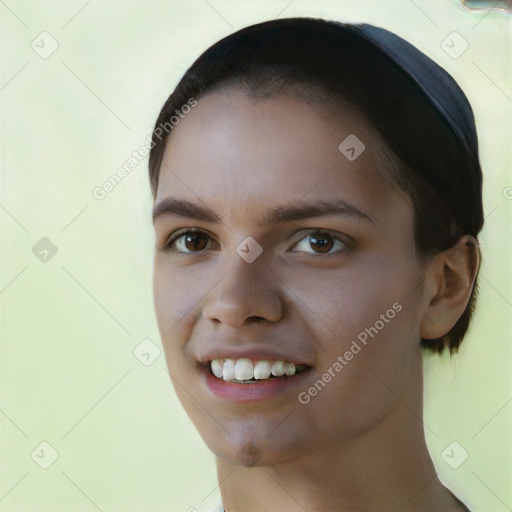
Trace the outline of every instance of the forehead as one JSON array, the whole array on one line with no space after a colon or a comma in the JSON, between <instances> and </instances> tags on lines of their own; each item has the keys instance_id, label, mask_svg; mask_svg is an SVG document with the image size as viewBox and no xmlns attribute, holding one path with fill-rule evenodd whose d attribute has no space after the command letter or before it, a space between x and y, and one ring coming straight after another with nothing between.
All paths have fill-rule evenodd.
<instances>
[{"instance_id":1,"label":"forehead","mask_svg":"<svg viewBox=\"0 0 512 512\"><path fill-rule=\"evenodd\" d=\"M378 209L385 206L387 196L382 190L392 191L392 187L382 179L378 170L382 160L378 155L383 145L369 125L352 112L344 111L329 104L309 103L290 95L281 95L262 100L250 98L242 94L220 92L208 94L200 99L197 106L175 127L168 139L162 163L156 201L171 195L192 200L199 198L210 206L241 213L252 212L259 208L266 210L276 203L332 199L340 197L357 203L365 209Z\"/></svg>"}]
</instances>

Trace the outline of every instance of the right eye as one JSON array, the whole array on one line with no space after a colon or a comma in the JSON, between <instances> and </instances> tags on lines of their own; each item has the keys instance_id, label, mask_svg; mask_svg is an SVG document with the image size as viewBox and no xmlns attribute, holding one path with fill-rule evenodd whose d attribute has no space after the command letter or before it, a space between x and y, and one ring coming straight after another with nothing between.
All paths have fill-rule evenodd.
<instances>
[{"instance_id":1,"label":"right eye","mask_svg":"<svg viewBox=\"0 0 512 512\"><path fill-rule=\"evenodd\" d=\"M166 243L164 248L168 251L175 254L192 254L199 253L207 249L209 240L211 240L209 235L203 231L194 229L186 229L173 234Z\"/></svg>"}]
</instances>

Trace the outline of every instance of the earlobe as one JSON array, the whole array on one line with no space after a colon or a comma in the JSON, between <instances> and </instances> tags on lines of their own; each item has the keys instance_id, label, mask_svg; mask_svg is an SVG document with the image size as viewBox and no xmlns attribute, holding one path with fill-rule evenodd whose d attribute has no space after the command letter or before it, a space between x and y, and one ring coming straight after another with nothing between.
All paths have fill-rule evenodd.
<instances>
[{"instance_id":1,"label":"earlobe","mask_svg":"<svg viewBox=\"0 0 512 512\"><path fill-rule=\"evenodd\" d=\"M452 247L435 256L429 268L424 287L426 304L420 327L420 334L422 339L439 339L446 335L454 326L465 310L471 297L480 265L480 253L478 243L475 238L469 235L465 235Z\"/></svg>"}]
</instances>

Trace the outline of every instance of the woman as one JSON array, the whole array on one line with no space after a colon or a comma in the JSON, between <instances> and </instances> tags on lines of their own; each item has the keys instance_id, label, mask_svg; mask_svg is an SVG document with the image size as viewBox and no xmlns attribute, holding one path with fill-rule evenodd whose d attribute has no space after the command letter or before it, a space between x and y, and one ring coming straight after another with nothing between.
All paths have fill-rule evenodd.
<instances>
[{"instance_id":1,"label":"woman","mask_svg":"<svg viewBox=\"0 0 512 512\"><path fill-rule=\"evenodd\" d=\"M211 46L192 65L164 105L155 126L149 168L155 203L153 214L156 237L154 292L156 314L172 382L186 411L216 458L223 508L227 511L453 511L469 509L438 480L425 441L422 419L422 350L457 352L470 321L480 260L477 236L483 223L478 143L471 106L451 76L413 46L392 33L376 27L302 18L271 21L245 28Z\"/></svg>"}]
</instances>

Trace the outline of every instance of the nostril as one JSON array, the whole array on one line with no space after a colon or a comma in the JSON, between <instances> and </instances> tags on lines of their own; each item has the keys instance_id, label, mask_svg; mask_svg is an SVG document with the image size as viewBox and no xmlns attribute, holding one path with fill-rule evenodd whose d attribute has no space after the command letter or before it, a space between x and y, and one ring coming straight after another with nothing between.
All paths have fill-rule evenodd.
<instances>
[{"instance_id":1,"label":"nostril","mask_svg":"<svg viewBox=\"0 0 512 512\"><path fill-rule=\"evenodd\" d=\"M248 323L257 323L264 322L265 320L265 319L259 316L251 316L246 319L247 324Z\"/></svg>"}]
</instances>

